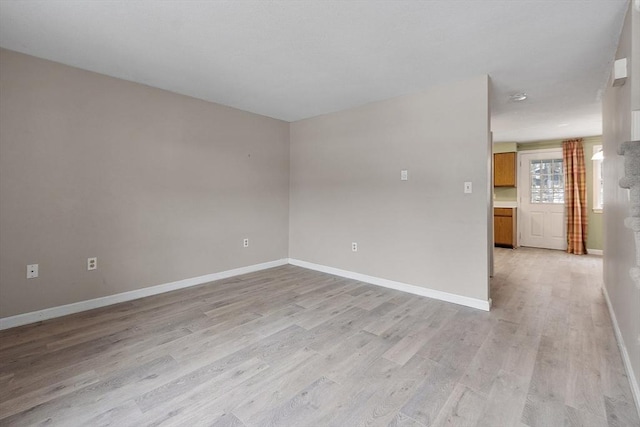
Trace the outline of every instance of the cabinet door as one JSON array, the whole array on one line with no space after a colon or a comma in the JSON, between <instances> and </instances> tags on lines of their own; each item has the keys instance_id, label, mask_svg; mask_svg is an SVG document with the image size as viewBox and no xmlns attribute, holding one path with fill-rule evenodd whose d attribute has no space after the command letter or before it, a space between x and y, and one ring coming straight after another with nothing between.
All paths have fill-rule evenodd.
<instances>
[{"instance_id":1,"label":"cabinet door","mask_svg":"<svg viewBox=\"0 0 640 427\"><path fill-rule=\"evenodd\" d=\"M496 245L513 246L513 226L512 217L498 216L494 216L494 239Z\"/></svg>"},{"instance_id":2,"label":"cabinet door","mask_svg":"<svg viewBox=\"0 0 640 427\"><path fill-rule=\"evenodd\" d=\"M494 187L516 187L516 152L509 152L507 153L498 153L494 154Z\"/></svg>"}]
</instances>

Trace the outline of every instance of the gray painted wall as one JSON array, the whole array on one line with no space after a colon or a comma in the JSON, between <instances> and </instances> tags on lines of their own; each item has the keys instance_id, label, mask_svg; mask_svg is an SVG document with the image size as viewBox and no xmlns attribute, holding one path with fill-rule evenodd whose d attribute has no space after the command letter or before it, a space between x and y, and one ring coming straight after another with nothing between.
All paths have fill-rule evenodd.
<instances>
[{"instance_id":1,"label":"gray painted wall","mask_svg":"<svg viewBox=\"0 0 640 427\"><path fill-rule=\"evenodd\" d=\"M482 77L291 124L5 50L0 50L0 318L288 257L307 261L487 301L488 297L489 137L488 76ZM40 264L40 278L27 280L25 268L28 263ZM98 256L98 271L86 271L86 258ZM463 194L463 181L473 181L474 194ZM400 169L409 169L409 181L400 181ZM351 241L359 242L360 252L351 252ZM244 237L250 238L250 248L241 248Z\"/></svg>"},{"instance_id":2,"label":"gray painted wall","mask_svg":"<svg viewBox=\"0 0 640 427\"><path fill-rule=\"evenodd\" d=\"M488 76L483 76L463 82L433 88L425 92L374 103L354 109L291 123L290 257L305 261L483 300L488 300L488 203L490 191L488 164L490 153L489 133ZM473 181L473 194L463 194L464 181ZM400 181L401 169L409 170L409 181ZM351 242L358 242L359 252L351 252Z\"/></svg>"},{"instance_id":3,"label":"gray painted wall","mask_svg":"<svg viewBox=\"0 0 640 427\"><path fill-rule=\"evenodd\" d=\"M635 246L633 232L624 226L624 219L629 216L629 206L628 191L619 187L618 182L624 174L623 158L617 155L617 150L621 142L631 140L631 110L640 108L640 100L637 96L632 100L632 96L640 85L640 56L635 54L640 43L640 23L639 12L634 10L630 4L615 59L624 58L630 59L629 77L625 85L618 87L607 86L603 100L603 145L605 158L603 164L605 189L604 198L604 281L635 375L636 382L640 384L640 291L635 286L629 274L629 270L635 263ZM634 47L632 56L632 42Z\"/></svg>"},{"instance_id":4,"label":"gray painted wall","mask_svg":"<svg viewBox=\"0 0 640 427\"><path fill-rule=\"evenodd\" d=\"M0 318L287 257L288 240L289 123L276 120L12 52L0 50L0 304ZM26 280L26 269L28 263L39 263L40 278ZM87 257L98 256L98 271L86 271ZM242 249L242 238L250 238L250 248Z\"/></svg>"}]
</instances>

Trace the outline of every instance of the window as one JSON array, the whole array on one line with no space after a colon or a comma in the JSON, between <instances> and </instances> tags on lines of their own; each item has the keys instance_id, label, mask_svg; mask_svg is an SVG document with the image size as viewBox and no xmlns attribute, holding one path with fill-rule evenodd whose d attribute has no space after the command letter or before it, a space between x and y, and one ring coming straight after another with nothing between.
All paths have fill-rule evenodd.
<instances>
[{"instance_id":1,"label":"window","mask_svg":"<svg viewBox=\"0 0 640 427\"><path fill-rule=\"evenodd\" d=\"M593 145L593 152L594 158L592 158L593 166L593 210L596 212L601 212L603 208L603 190L602 167L602 163L603 159L602 155L594 156L602 151L602 145Z\"/></svg>"},{"instance_id":2,"label":"window","mask_svg":"<svg viewBox=\"0 0 640 427\"><path fill-rule=\"evenodd\" d=\"M530 203L564 203L564 186L563 159L559 158L560 159L531 160L530 171Z\"/></svg>"}]
</instances>

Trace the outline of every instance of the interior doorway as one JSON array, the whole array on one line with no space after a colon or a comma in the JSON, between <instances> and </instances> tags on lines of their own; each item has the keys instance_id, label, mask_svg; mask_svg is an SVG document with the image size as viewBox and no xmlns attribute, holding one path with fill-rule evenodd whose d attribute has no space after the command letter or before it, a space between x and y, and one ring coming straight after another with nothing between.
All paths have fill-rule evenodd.
<instances>
[{"instance_id":1,"label":"interior doorway","mask_svg":"<svg viewBox=\"0 0 640 427\"><path fill-rule=\"evenodd\" d=\"M562 149L548 149L519 153L518 183L519 197L520 218L519 222L520 245L524 246L551 249L567 250L564 196L564 173Z\"/></svg>"}]
</instances>

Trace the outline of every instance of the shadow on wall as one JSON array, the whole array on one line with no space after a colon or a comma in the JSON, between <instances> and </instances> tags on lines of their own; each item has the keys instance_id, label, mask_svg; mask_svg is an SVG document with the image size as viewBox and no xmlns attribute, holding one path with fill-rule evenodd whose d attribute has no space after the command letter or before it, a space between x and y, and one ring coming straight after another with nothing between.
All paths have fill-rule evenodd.
<instances>
[{"instance_id":1,"label":"shadow on wall","mask_svg":"<svg viewBox=\"0 0 640 427\"><path fill-rule=\"evenodd\" d=\"M638 289L640 289L640 141L630 141L622 143L617 154L624 156L624 167L625 173L624 177L620 179L619 186L630 190L630 216L625 219L625 226L633 231L635 240L636 250L636 265L630 269L630 275Z\"/></svg>"}]
</instances>

